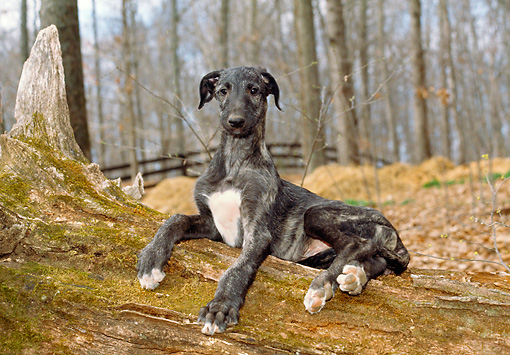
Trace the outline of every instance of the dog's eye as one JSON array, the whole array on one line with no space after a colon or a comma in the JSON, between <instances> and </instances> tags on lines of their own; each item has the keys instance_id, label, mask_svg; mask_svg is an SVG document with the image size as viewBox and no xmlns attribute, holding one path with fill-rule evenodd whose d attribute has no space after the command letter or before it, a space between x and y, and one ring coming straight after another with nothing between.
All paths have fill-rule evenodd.
<instances>
[{"instance_id":1,"label":"dog's eye","mask_svg":"<svg viewBox=\"0 0 510 355\"><path fill-rule=\"evenodd\" d=\"M251 89L250 91L251 95L255 95L259 92L258 88L254 88L256 87L252 88Z\"/></svg>"},{"instance_id":2,"label":"dog's eye","mask_svg":"<svg viewBox=\"0 0 510 355\"><path fill-rule=\"evenodd\" d=\"M224 96L225 95L227 94L227 89L223 88L219 90L219 94Z\"/></svg>"}]
</instances>

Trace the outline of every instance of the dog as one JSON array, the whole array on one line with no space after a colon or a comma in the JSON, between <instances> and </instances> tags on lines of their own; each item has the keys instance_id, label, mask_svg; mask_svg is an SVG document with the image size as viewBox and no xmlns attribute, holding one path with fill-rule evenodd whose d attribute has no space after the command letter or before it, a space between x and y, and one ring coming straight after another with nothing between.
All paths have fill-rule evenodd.
<instances>
[{"instance_id":1,"label":"dog","mask_svg":"<svg viewBox=\"0 0 510 355\"><path fill-rule=\"evenodd\" d=\"M199 90L200 97L199 110L214 98L218 101L220 110L221 140L219 147L205 171L196 182L194 197L199 213L195 215L175 214L164 222L152 240L140 253L137 265L139 283L145 289L155 289L165 276L163 269L170 257L175 244L185 240L204 238L223 242L232 247L242 248L239 258L227 269L220 279L213 300L200 309L198 321L203 324L202 333L209 335L224 332L228 325L238 324L240 310L259 267L268 255L314 267L325 269L312 282L304 299L305 309L311 313L318 313L338 288L351 295L359 295L370 279L386 273L401 274L407 267L410 257L395 228L380 212L372 208L351 206L340 201L327 200L280 178L264 140L267 97L273 94L276 107L281 110L279 103L279 87L274 77L263 68L238 67L210 72L201 79Z\"/></svg>"}]
</instances>

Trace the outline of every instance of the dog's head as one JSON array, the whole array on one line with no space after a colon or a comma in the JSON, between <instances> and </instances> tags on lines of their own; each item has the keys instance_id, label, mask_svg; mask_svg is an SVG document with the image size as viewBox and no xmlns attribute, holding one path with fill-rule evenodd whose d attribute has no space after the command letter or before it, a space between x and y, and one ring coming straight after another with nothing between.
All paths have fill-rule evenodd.
<instances>
[{"instance_id":1,"label":"dog's head","mask_svg":"<svg viewBox=\"0 0 510 355\"><path fill-rule=\"evenodd\" d=\"M250 134L265 115L267 108L267 98L271 93L274 97L276 107L281 110L279 103L279 88L274 77L263 68L243 67L235 67L237 68L224 69L209 73L203 77L200 83L200 102L198 108L200 109L214 98L218 100L221 112L220 117L223 128L232 135L242 137Z\"/></svg>"}]
</instances>

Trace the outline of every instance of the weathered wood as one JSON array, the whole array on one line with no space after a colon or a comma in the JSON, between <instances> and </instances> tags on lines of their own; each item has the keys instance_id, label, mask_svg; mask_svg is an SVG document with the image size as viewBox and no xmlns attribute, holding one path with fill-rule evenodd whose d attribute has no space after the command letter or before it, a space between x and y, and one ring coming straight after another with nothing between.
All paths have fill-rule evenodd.
<instances>
[{"instance_id":1,"label":"weathered wood","mask_svg":"<svg viewBox=\"0 0 510 355\"><path fill-rule=\"evenodd\" d=\"M64 77L64 72L62 64L60 44L56 27L53 25L40 32L32 49L29 59L25 62L19 84L15 110L15 117L17 122L12 128L8 136L12 138L34 138L46 140L47 144L54 147L70 158L81 159L83 155L76 142L69 120L69 110L67 104Z\"/></svg>"},{"instance_id":2,"label":"weathered wood","mask_svg":"<svg viewBox=\"0 0 510 355\"><path fill-rule=\"evenodd\" d=\"M209 337L202 334L196 321L199 308L212 298L219 277L239 254L239 250L206 240L188 241L177 246L166 270L167 276L156 292L141 290L136 279L136 254L149 240L166 217L137 203L103 177L96 167L81 159L71 159L74 145L66 125L66 117L55 117L47 106L45 125L34 125L28 108L20 108L25 118L19 119L15 134L3 135L0 170L0 353L145 354L385 354L510 354L510 274L467 273L410 269L400 277L388 276L371 281L364 293L355 298L338 292L319 314L311 315L305 312L302 301L309 284L318 271L270 257L264 262L241 310L240 324L217 336ZM52 60L51 53L38 48L31 51L41 57L37 60ZM42 72L31 88L34 95L38 92L37 81L47 82L49 74ZM41 138L44 132L54 132L46 145ZM17 162L14 154L23 154L24 162ZM43 106L27 96L25 102ZM51 70L57 65L53 62L44 65ZM48 44L38 41L42 48L49 48ZM49 38L44 30L40 36ZM66 153L62 147L72 149Z\"/></svg>"}]
</instances>

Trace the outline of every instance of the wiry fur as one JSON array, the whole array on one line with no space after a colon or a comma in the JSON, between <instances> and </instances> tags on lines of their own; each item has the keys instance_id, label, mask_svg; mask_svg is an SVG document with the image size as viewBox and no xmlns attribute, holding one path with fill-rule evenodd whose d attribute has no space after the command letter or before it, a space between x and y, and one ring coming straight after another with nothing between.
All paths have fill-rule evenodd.
<instances>
[{"instance_id":1,"label":"wiry fur","mask_svg":"<svg viewBox=\"0 0 510 355\"><path fill-rule=\"evenodd\" d=\"M264 141L267 95L274 94L275 104L279 109L279 88L274 78L262 68L240 67L208 73L200 83L200 108L214 97L219 101L222 130L220 146L206 170L197 181L194 195L199 215L174 215L165 222L139 256L138 277L143 287L154 289L164 277L163 269L169 258L174 245L182 240L206 238L242 247L241 255L220 279L214 299L200 310L199 319L204 325L202 332L211 335L225 330L227 325L237 323L241 306L259 267L268 255L326 269L313 280L304 302L307 310L312 313L318 312L338 288L353 295L359 294L370 279L389 272L400 274L405 270L409 261L409 255L393 226L381 213L371 208L350 206L340 201L327 200L280 178ZM236 227L228 216L212 211L220 211L216 204L224 199L227 210L238 208L237 237L230 234ZM224 223L224 227L216 228L215 217L218 223Z\"/></svg>"}]
</instances>

